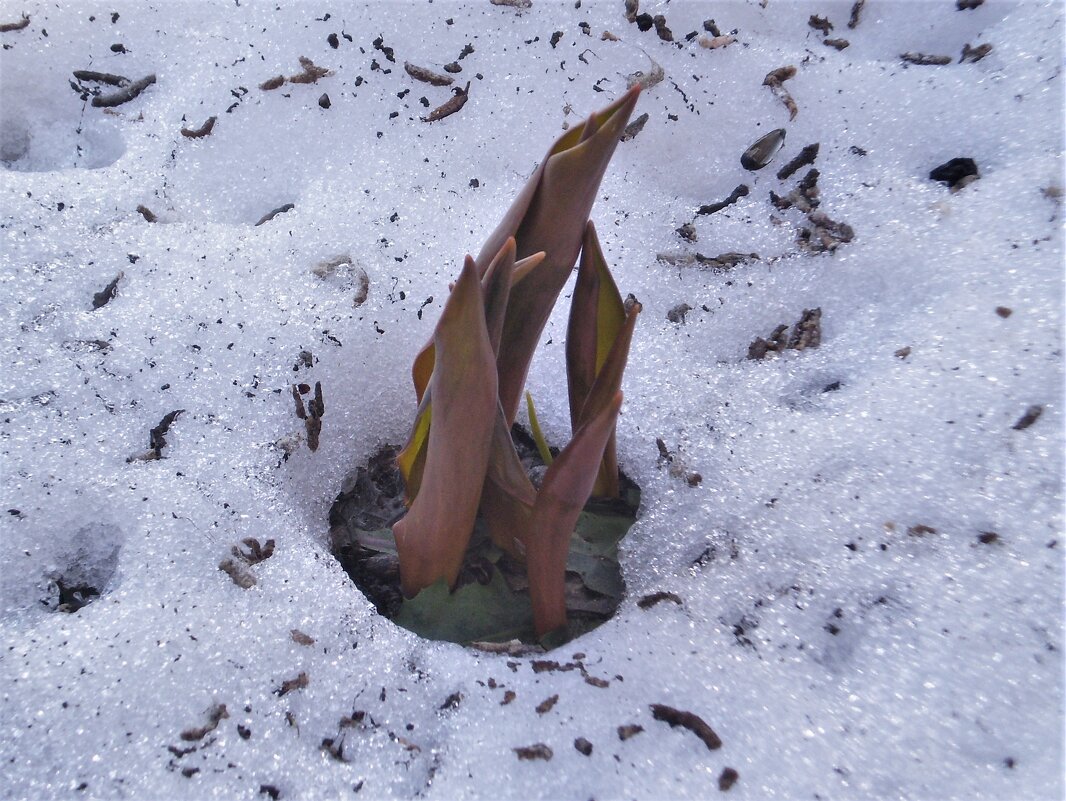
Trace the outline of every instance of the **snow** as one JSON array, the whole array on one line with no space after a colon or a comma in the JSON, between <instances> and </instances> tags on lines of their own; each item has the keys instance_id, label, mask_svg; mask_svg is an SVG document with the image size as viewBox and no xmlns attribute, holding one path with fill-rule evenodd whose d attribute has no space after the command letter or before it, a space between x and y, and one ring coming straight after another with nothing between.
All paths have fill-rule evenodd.
<instances>
[{"instance_id":1,"label":"snow","mask_svg":"<svg viewBox=\"0 0 1066 801\"><path fill-rule=\"evenodd\" d=\"M6 798L370 798L714 798L725 766L740 773L729 798L1057 798L1063 795L1062 4L996 1L962 12L951 2L869 2L852 31L848 3L646 2L640 10L665 15L679 47L627 23L619 2L534 2L525 12L483 1L414 3L5 4L0 23L30 15L27 28L0 34L0 251L2 522L0 533L0 795ZM646 128L618 149L592 213L620 288L644 303L627 373L619 461L643 489L642 510L621 554L628 594L616 618L546 658L580 664L609 687L589 685L580 670L534 672L533 662L424 641L379 617L329 554L326 513L348 475L384 443L400 443L415 412L408 364L430 333L464 253L475 252L562 127L605 105L654 59L667 78L641 95ZM804 215L772 208L768 193L788 194L807 169L782 182L774 172L808 143L819 141L820 211L855 228L855 240L820 256L801 252L795 242ZM565 302L547 328L529 380L548 439L569 437L562 364ZM159 77L141 96L107 114L68 87L75 68ZM747 345L816 306L824 315L821 347L747 361ZM404 60L439 71L470 43L457 83L472 82L467 106L439 123L418 119L451 95L405 75ZM281 442L301 434L289 391L293 382L322 382L326 407L319 451L300 444L286 460ZM242 590L217 565L247 536L277 546ZM652 719L653 702L700 714L725 743L711 752L690 732ZM657 254L756 252L762 259L721 272L659 261ZM928 179L929 170L958 155L975 159L982 177L956 194ZM789 132L776 162L755 175L740 169L740 153L778 126ZM900 52L949 54L987 42L995 47L981 62L921 67L901 63ZM102 596L73 614L59 612L55 577L102 588ZM335 71L315 84L258 90L267 78L299 72L299 55ZM744 182L752 192L730 208L694 219L699 241L684 242L673 230ZM785 85L800 109L793 122L762 78L787 63L799 70ZM683 40L710 16L738 42L714 51ZM160 460L141 461L151 428L179 408ZM702 481L693 488L658 463L657 437ZM828 17L850 46L838 53L806 24L811 13ZM341 253L356 266L323 279L311 269ZM207 724L216 703L229 714L199 741L180 734ZM549 745L552 760L518 760L513 747ZM663 589L681 598L642 610L636 600ZM115 298L94 311L92 298L121 272ZM357 267L371 280L367 302L353 306ZM180 136L215 115L210 137ZM682 301L692 307L683 325L665 318ZM288 202L295 208L256 228L262 215ZM1031 405L1043 410L1032 426L1014 428ZM644 730L622 742L616 729L631 723ZM278 693L303 671L308 686Z\"/></svg>"}]
</instances>

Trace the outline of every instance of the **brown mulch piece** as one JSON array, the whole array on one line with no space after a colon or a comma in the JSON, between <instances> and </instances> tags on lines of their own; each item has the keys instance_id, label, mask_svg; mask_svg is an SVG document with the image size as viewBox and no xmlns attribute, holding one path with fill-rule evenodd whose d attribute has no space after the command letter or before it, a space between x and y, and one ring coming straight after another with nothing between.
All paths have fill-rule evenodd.
<instances>
[{"instance_id":1,"label":"brown mulch piece","mask_svg":"<svg viewBox=\"0 0 1066 801\"><path fill-rule=\"evenodd\" d=\"M727 791L736 783L739 778L739 774L734 768L726 767L721 773L718 780L718 784L719 790L723 792Z\"/></svg>"},{"instance_id":2,"label":"brown mulch piece","mask_svg":"<svg viewBox=\"0 0 1066 801\"><path fill-rule=\"evenodd\" d=\"M590 756L594 747L585 737L577 737L574 742L574 746L576 750L585 756Z\"/></svg>"},{"instance_id":3,"label":"brown mulch piece","mask_svg":"<svg viewBox=\"0 0 1066 801\"><path fill-rule=\"evenodd\" d=\"M310 646L316 643L315 639L303 632L297 629L292 629L290 632L291 639L296 643L303 646Z\"/></svg>"},{"instance_id":4,"label":"brown mulch piece","mask_svg":"<svg viewBox=\"0 0 1066 801\"><path fill-rule=\"evenodd\" d=\"M959 63L975 63L979 61L989 54L993 49L992 43L985 43L976 47L972 47L966 42L963 47Z\"/></svg>"},{"instance_id":5,"label":"brown mulch piece","mask_svg":"<svg viewBox=\"0 0 1066 801\"><path fill-rule=\"evenodd\" d=\"M1020 431L1028 428L1034 424L1042 415L1043 409L1043 405L1030 405L1025 412L1012 427L1012 430Z\"/></svg>"},{"instance_id":6,"label":"brown mulch piece","mask_svg":"<svg viewBox=\"0 0 1066 801\"><path fill-rule=\"evenodd\" d=\"M819 143L812 143L804 147L799 154L780 169L777 173L776 177L780 180L784 180L790 177L802 167L812 164L818 156L820 145Z\"/></svg>"},{"instance_id":7,"label":"brown mulch piece","mask_svg":"<svg viewBox=\"0 0 1066 801\"><path fill-rule=\"evenodd\" d=\"M92 304L94 310L101 308L115 298L117 294L117 287L122 278L124 278L124 272L120 271L113 280L108 283L103 290L94 294Z\"/></svg>"},{"instance_id":8,"label":"brown mulch piece","mask_svg":"<svg viewBox=\"0 0 1066 801\"><path fill-rule=\"evenodd\" d=\"M280 88L285 82L285 77L282 75L277 75L261 83L259 87L261 90L268 91Z\"/></svg>"},{"instance_id":9,"label":"brown mulch piece","mask_svg":"<svg viewBox=\"0 0 1066 801\"><path fill-rule=\"evenodd\" d=\"M219 563L219 569L227 574L235 584L243 589L249 589L257 583L256 577L248 571L243 563L230 558L226 558Z\"/></svg>"},{"instance_id":10,"label":"brown mulch piece","mask_svg":"<svg viewBox=\"0 0 1066 801\"><path fill-rule=\"evenodd\" d=\"M839 51L845 49L850 46L850 42L848 40L841 38L827 38L822 41L826 46L830 46Z\"/></svg>"},{"instance_id":11,"label":"brown mulch piece","mask_svg":"<svg viewBox=\"0 0 1066 801\"><path fill-rule=\"evenodd\" d=\"M855 235L851 226L845 223L832 220L821 211L813 211L808 216L809 221L813 224L813 228L802 228L798 234L797 241L802 250L814 254L833 251L841 244L845 244L852 241Z\"/></svg>"},{"instance_id":12,"label":"brown mulch piece","mask_svg":"<svg viewBox=\"0 0 1066 801\"><path fill-rule=\"evenodd\" d=\"M469 97L470 82L467 82L466 86L462 89L455 88L456 93L452 98L433 110L427 116L420 118L425 122L432 122L437 121L456 113L463 108Z\"/></svg>"},{"instance_id":13,"label":"brown mulch piece","mask_svg":"<svg viewBox=\"0 0 1066 801\"><path fill-rule=\"evenodd\" d=\"M625 741L645 730L640 724L628 724L617 727L617 733L620 740Z\"/></svg>"},{"instance_id":14,"label":"brown mulch piece","mask_svg":"<svg viewBox=\"0 0 1066 801\"><path fill-rule=\"evenodd\" d=\"M183 127L179 133L188 138L202 138L208 136L212 131L217 120L217 116L211 116L200 128L194 129Z\"/></svg>"},{"instance_id":15,"label":"brown mulch piece","mask_svg":"<svg viewBox=\"0 0 1066 801\"><path fill-rule=\"evenodd\" d=\"M827 18L812 14L808 21L808 26L813 29L819 31L826 37L832 30L834 26Z\"/></svg>"},{"instance_id":16,"label":"brown mulch piece","mask_svg":"<svg viewBox=\"0 0 1066 801\"><path fill-rule=\"evenodd\" d=\"M89 70L74 70L72 74L79 81L102 83L118 87L123 87L129 85L129 79L123 76L109 73L105 73Z\"/></svg>"},{"instance_id":17,"label":"brown mulch piece","mask_svg":"<svg viewBox=\"0 0 1066 801\"><path fill-rule=\"evenodd\" d=\"M973 10L984 4L984 0L956 0L956 6L957 10Z\"/></svg>"},{"instance_id":18,"label":"brown mulch piece","mask_svg":"<svg viewBox=\"0 0 1066 801\"><path fill-rule=\"evenodd\" d=\"M222 720L230 717L225 704L217 704L208 711L208 723L202 727L198 727L185 730L180 735L181 739L188 742L200 740L212 731L214 731Z\"/></svg>"},{"instance_id":19,"label":"brown mulch piece","mask_svg":"<svg viewBox=\"0 0 1066 801\"><path fill-rule=\"evenodd\" d=\"M555 706L559 699L559 694L548 697L534 708L538 715L542 715L547 713Z\"/></svg>"},{"instance_id":20,"label":"brown mulch piece","mask_svg":"<svg viewBox=\"0 0 1066 801\"><path fill-rule=\"evenodd\" d=\"M138 205L135 210L141 214L145 221L152 223L157 222L157 216L149 209L143 205Z\"/></svg>"},{"instance_id":21,"label":"brown mulch piece","mask_svg":"<svg viewBox=\"0 0 1066 801\"><path fill-rule=\"evenodd\" d=\"M933 55L916 52L905 52L899 56L905 62L922 66L939 66L951 64L953 59L949 56L943 55Z\"/></svg>"},{"instance_id":22,"label":"brown mulch piece","mask_svg":"<svg viewBox=\"0 0 1066 801\"><path fill-rule=\"evenodd\" d=\"M436 86L447 86L452 84L455 80L450 75L446 75L434 72L426 68L415 65L408 62L404 62L404 68L408 75L417 80Z\"/></svg>"},{"instance_id":23,"label":"brown mulch piece","mask_svg":"<svg viewBox=\"0 0 1066 801\"><path fill-rule=\"evenodd\" d=\"M672 727L681 726L690 730L703 741L709 750L718 750L722 745L722 741L709 725L699 716L691 712L680 710L661 704L654 704L650 706L654 719L668 723Z\"/></svg>"},{"instance_id":24,"label":"brown mulch piece","mask_svg":"<svg viewBox=\"0 0 1066 801\"><path fill-rule=\"evenodd\" d=\"M529 746L515 747L512 749L521 760L530 760L541 759L547 761L552 759L553 755L552 749L543 743L537 743Z\"/></svg>"},{"instance_id":25,"label":"brown mulch piece","mask_svg":"<svg viewBox=\"0 0 1066 801\"><path fill-rule=\"evenodd\" d=\"M848 25L848 29L855 29L858 25L860 21L860 16L866 1L867 0L856 0L851 9Z\"/></svg>"},{"instance_id":26,"label":"brown mulch piece","mask_svg":"<svg viewBox=\"0 0 1066 801\"><path fill-rule=\"evenodd\" d=\"M292 83L303 84L308 84L315 83L321 78L331 75L332 71L326 68L315 65L311 59L300 55L298 59L303 69L300 73L289 76L288 81Z\"/></svg>"},{"instance_id":27,"label":"brown mulch piece","mask_svg":"<svg viewBox=\"0 0 1066 801\"><path fill-rule=\"evenodd\" d=\"M301 671L296 677L284 681L280 687L274 691L275 695L282 697L290 692L307 687L309 683L309 678L306 672Z\"/></svg>"},{"instance_id":28,"label":"brown mulch piece","mask_svg":"<svg viewBox=\"0 0 1066 801\"><path fill-rule=\"evenodd\" d=\"M797 74L796 66L788 65L771 71L764 78L763 85L770 87L773 93L788 109L790 116L790 120L794 120L798 113L798 107L788 91L784 86L784 81L789 80Z\"/></svg>"},{"instance_id":29,"label":"brown mulch piece","mask_svg":"<svg viewBox=\"0 0 1066 801\"><path fill-rule=\"evenodd\" d=\"M795 324L791 337L786 337L787 325L779 325L770 334L768 339L757 337L749 346L747 358L753 360L762 360L770 353L780 353L787 349L801 350L819 347L821 339L821 308L804 309L800 321Z\"/></svg>"}]
</instances>

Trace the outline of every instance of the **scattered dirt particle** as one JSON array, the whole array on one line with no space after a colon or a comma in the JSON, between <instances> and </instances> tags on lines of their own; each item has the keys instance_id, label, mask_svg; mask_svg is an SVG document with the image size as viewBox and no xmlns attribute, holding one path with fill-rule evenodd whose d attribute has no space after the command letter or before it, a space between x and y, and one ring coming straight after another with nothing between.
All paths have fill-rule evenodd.
<instances>
[{"instance_id":1,"label":"scattered dirt particle","mask_svg":"<svg viewBox=\"0 0 1066 801\"><path fill-rule=\"evenodd\" d=\"M738 772L734 769L730 767L725 767L721 773L718 780L718 786L720 791L724 792L729 790L736 783L739 778Z\"/></svg>"},{"instance_id":2,"label":"scattered dirt particle","mask_svg":"<svg viewBox=\"0 0 1066 801\"><path fill-rule=\"evenodd\" d=\"M662 41L671 42L674 40L672 32L667 25L665 17L662 14L653 16L652 21L657 35Z\"/></svg>"},{"instance_id":3,"label":"scattered dirt particle","mask_svg":"<svg viewBox=\"0 0 1066 801\"><path fill-rule=\"evenodd\" d=\"M259 788L259 794L269 796L273 801L277 801L281 796L280 790L275 786L267 784L261 784Z\"/></svg>"},{"instance_id":4,"label":"scattered dirt particle","mask_svg":"<svg viewBox=\"0 0 1066 801\"><path fill-rule=\"evenodd\" d=\"M458 692L454 692L447 697L442 703L439 708L441 710L448 710L457 708L461 703L463 698L462 694Z\"/></svg>"},{"instance_id":5,"label":"scattered dirt particle","mask_svg":"<svg viewBox=\"0 0 1066 801\"><path fill-rule=\"evenodd\" d=\"M981 532L977 538L979 543L984 544L995 544L1000 542L1000 536L995 532L988 531L986 532Z\"/></svg>"},{"instance_id":6,"label":"scattered dirt particle","mask_svg":"<svg viewBox=\"0 0 1066 801\"><path fill-rule=\"evenodd\" d=\"M787 325L779 325L771 333L768 339L758 338L749 346L747 359L760 360L764 358L770 353L780 353L787 348L799 350L818 347L821 339L821 307L813 309L805 309L799 322L795 324L791 337L786 338L785 333L788 329Z\"/></svg>"},{"instance_id":7,"label":"scattered dirt particle","mask_svg":"<svg viewBox=\"0 0 1066 801\"><path fill-rule=\"evenodd\" d=\"M96 310L104 306L116 297L118 284L124 276L124 273L120 271L113 280L108 283L103 290L94 294L92 304L93 309Z\"/></svg>"},{"instance_id":8,"label":"scattered dirt particle","mask_svg":"<svg viewBox=\"0 0 1066 801\"><path fill-rule=\"evenodd\" d=\"M963 157L956 157L934 168L929 174L930 179L947 185L954 191L962 188L973 180L980 177L978 168L973 158Z\"/></svg>"},{"instance_id":9,"label":"scattered dirt particle","mask_svg":"<svg viewBox=\"0 0 1066 801\"><path fill-rule=\"evenodd\" d=\"M585 683L598 688L605 688L609 687L610 683L608 680L593 676L586 673L584 676Z\"/></svg>"},{"instance_id":10,"label":"scattered dirt particle","mask_svg":"<svg viewBox=\"0 0 1066 801\"><path fill-rule=\"evenodd\" d=\"M325 109L329 109L331 106L331 100L327 93L323 93L318 99L318 104L321 108Z\"/></svg>"},{"instance_id":11,"label":"scattered dirt particle","mask_svg":"<svg viewBox=\"0 0 1066 801\"><path fill-rule=\"evenodd\" d=\"M143 205L138 205L135 210L141 214L145 221L152 223L157 222L157 216L149 209Z\"/></svg>"},{"instance_id":12,"label":"scattered dirt particle","mask_svg":"<svg viewBox=\"0 0 1066 801\"><path fill-rule=\"evenodd\" d=\"M972 47L967 42L963 47L959 63L974 63L981 60L993 50L993 45L990 43L985 43L976 47Z\"/></svg>"},{"instance_id":13,"label":"scattered dirt particle","mask_svg":"<svg viewBox=\"0 0 1066 801\"><path fill-rule=\"evenodd\" d=\"M1013 430L1019 431L1027 429L1035 423L1041 417L1043 410L1043 406L1039 405L1030 405L1023 414L1012 427Z\"/></svg>"},{"instance_id":14,"label":"scattered dirt particle","mask_svg":"<svg viewBox=\"0 0 1066 801\"><path fill-rule=\"evenodd\" d=\"M690 242L696 242L698 237L695 226L691 223L685 223L674 231L683 239Z\"/></svg>"},{"instance_id":15,"label":"scattered dirt particle","mask_svg":"<svg viewBox=\"0 0 1066 801\"><path fill-rule=\"evenodd\" d=\"M682 303L670 309L666 314L668 321L677 324L684 324L686 314L693 309L686 303Z\"/></svg>"},{"instance_id":16,"label":"scattered dirt particle","mask_svg":"<svg viewBox=\"0 0 1066 801\"><path fill-rule=\"evenodd\" d=\"M330 33L327 37L327 42L333 50L339 48L339 39L336 33Z\"/></svg>"},{"instance_id":17,"label":"scattered dirt particle","mask_svg":"<svg viewBox=\"0 0 1066 801\"><path fill-rule=\"evenodd\" d=\"M250 739L251 735L251 729L238 723L237 728L237 732L241 739L246 740Z\"/></svg>"},{"instance_id":18,"label":"scattered dirt particle","mask_svg":"<svg viewBox=\"0 0 1066 801\"><path fill-rule=\"evenodd\" d=\"M846 223L832 220L825 213L818 211L813 211L808 216L809 221L814 225L810 228L805 227L801 228L797 236L797 242L802 251L814 254L834 251L841 245L852 241L855 235L854 230Z\"/></svg>"},{"instance_id":19,"label":"scattered dirt particle","mask_svg":"<svg viewBox=\"0 0 1066 801\"><path fill-rule=\"evenodd\" d=\"M542 715L547 713L555 706L559 699L559 695L557 694L543 700L535 709L538 715Z\"/></svg>"},{"instance_id":20,"label":"scattered dirt particle","mask_svg":"<svg viewBox=\"0 0 1066 801\"><path fill-rule=\"evenodd\" d=\"M259 88L264 91L270 91L281 87L285 83L285 79L283 75L277 75L263 82L259 86Z\"/></svg>"},{"instance_id":21,"label":"scattered dirt particle","mask_svg":"<svg viewBox=\"0 0 1066 801\"><path fill-rule=\"evenodd\" d=\"M1004 319L1008 318L1012 315L1013 311L1010 307L999 306L995 308L995 313L999 316Z\"/></svg>"},{"instance_id":22,"label":"scattered dirt particle","mask_svg":"<svg viewBox=\"0 0 1066 801\"><path fill-rule=\"evenodd\" d=\"M245 551L234 545L231 549L231 553L234 557L242 560L249 565L257 564L269 558L273 555L275 548L275 540L269 539L262 546L256 538L244 538L241 543L249 550Z\"/></svg>"},{"instance_id":23,"label":"scattered dirt particle","mask_svg":"<svg viewBox=\"0 0 1066 801\"><path fill-rule=\"evenodd\" d=\"M274 691L275 695L282 697L291 692L297 690L307 687L309 683L309 675L305 672L301 671L296 677L283 681L282 685Z\"/></svg>"},{"instance_id":24,"label":"scattered dirt particle","mask_svg":"<svg viewBox=\"0 0 1066 801\"><path fill-rule=\"evenodd\" d=\"M834 26L832 24L828 19L817 15L810 15L808 22L808 26L813 29L820 31L825 37L832 31Z\"/></svg>"},{"instance_id":25,"label":"scattered dirt particle","mask_svg":"<svg viewBox=\"0 0 1066 801\"><path fill-rule=\"evenodd\" d=\"M928 534L936 534L938 529L924 524L916 524L908 528L907 532L909 536L918 537L923 537Z\"/></svg>"},{"instance_id":26,"label":"scattered dirt particle","mask_svg":"<svg viewBox=\"0 0 1066 801\"><path fill-rule=\"evenodd\" d=\"M621 741L625 741L638 734L644 731L643 727L638 724L627 724L618 727L617 732L618 736Z\"/></svg>"},{"instance_id":27,"label":"scattered dirt particle","mask_svg":"<svg viewBox=\"0 0 1066 801\"><path fill-rule=\"evenodd\" d=\"M984 4L984 0L956 0L956 6L957 10L973 10Z\"/></svg>"},{"instance_id":28,"label":"scattered dirt particle","mask_svg":"<svg viewBox=\"0 0 1066 801\"><path fill-rule=\"evenodd\" d=\"M584 737L579 737L574 740L574 746L577 751L585 756L590 756L593 750L593 744Z\"/></svg>"},{"instance_id":29,"label":"scattered dirt particle","mask_svg":"<svg viewBox=\"0 0 1066 801\"><path fill-rule=\"evenodd\" d=\"M676 593L665 591L660 591L644 596L638 600L637 604L640 609L645 610L652 608L658 604L669 600L679 606L684 605L682 600Z\"/></svg>"},{"instance_id":30,"label":"scattered dirt particle","mask_svg":"<svg viewBox=\"0 0 1066 801\"><path fill-rule=\"evenodd\" d=\"M539 759L547 761L552 759L553 755L552 749L543 743L539 743L528 746L512 748L520 760L534 760Z\"/></svg>"},{"instance_id":31,"label":"scattered dirt particle","mask_svg":"<svg viewBox=\"0 0 1066 801\"><path fill-rule=\"evenodd\" d=\"M722 741L709 725L699 716L691 712L680 710L661 704L654 704L650 706L654 719L668 723L672 727L681 726L691 731L702 740L709 750L716 750L722 746Z\"/></svg>"},{"instance_id":32,"label":"scattered dirt particle","mask_svg":"<svg viewBox=\"0 0 1066 801\"><path fill-rule=\"evenodd\" d=\"M828 46L840 51L850 46L850 42L848 40L841 38L826 38L823 42L824 45Z\"/></svg>"},{"instance_id":33,"label":"scattered dirt particle","mask_svg":"<svg viewBox=\"0 0 1066 801\"><path fill-rule=\"evenodd\" d=\"M188 742L200 740L212 731L214 731L223 719L230 718L225 704L217 704L208 709L208 723L203 726L187 729L180 734L180 738L184 741Z\"/></svg>"},{"instance_id":34,"label":"scattered dirt particle","mask_svg":"<svg viewBox=\"0 0 1066 801\"><path fill-rule=\"evenodd\" d=\"M219 564L219 569L229 575L232 580L235 584L243 589L249 589L257 583L255 576L250 573L242 564L230 558L225 558Z\"/></svg>"},{"instance_id":35,"label":"scattered dirt particle","mask_svg":"<svg viewBox=\"0 0 1066 801\"><path fill-rule=\"evenodd\" d=\"M620 140L624 142L634 139L643 129L649 118L649 113L643 113L627 125L620 136Z\"/></svg>"},{"instance_id":36,"label":"scattered dirt particle","mask_svg":"<svg viewBox=\"0 0 1066 801\"><path fill-rule=\"evenodd\" d=\"M904 346L894 352L894 356L901 359L907 359L912 352L912 348L909 346Z\"/></svg>"},{"instance_id":37,"label":"scattered dirt particle","mask_svg":"<svg viewBox=\"0 0 1066 801\"><path fill-rule=\"evenodd\" d=\"M291 639L296 643L303 646L310 646L315 644L316 640L298 629L292 629L290 632Z\"/></svg>"},{"instance_id":38,"label":"scattered dirt particle","mask_svg":"<svg viewBox=\"0 0 1066 801\"><path fill-rule=\"evenodd\" d=\"M514 701L516 697L516 693L511 690L506 690L503 698L500 703L500 705L507 705Z\"/></svg>"}]
</instances>

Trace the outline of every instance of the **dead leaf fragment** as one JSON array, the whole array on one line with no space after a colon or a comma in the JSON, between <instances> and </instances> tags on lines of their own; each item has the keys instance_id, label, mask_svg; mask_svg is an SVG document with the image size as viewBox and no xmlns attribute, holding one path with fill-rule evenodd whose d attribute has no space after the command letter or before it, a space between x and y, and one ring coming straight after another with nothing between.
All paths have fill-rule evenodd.
<instances>
[{"instance_id":1,"label":"dead leaf fragment","mask_svg":"<svg viewBox=\"0 0 1066 801\"><path fill-rule=\"evenodd\" d=\"M290 692L307 687L309 683L309 675L305 672L301 671L296 677L283 681L282 685L274 692L277 696L282 697Z\"/></svg>"},{"instance_id":2,"label":"dead leaf fragment","mask_svg":"<svg viewBox=\"0 0 1066 801\"><path fill-rule=\"evenodd\" d=\"M545 714L551 710L559 700L559 694L548 697L534 708L538 715L542 715Z\"/></svg>"},{"instance_id":3,"label":"dead leaf fragment","mask_svg":"<svg viewBox=\"0 0 1066 801\"><path fill-rule=\"evenodd\" d=\"M303 646L311 646L316 642L314 638L297 629L292 629L290 632L291 639L296 643Z\"/></svg>"},{"instance_id":4,"label":"dead leaf fragment","mask_svg":"<svg viewBox=\"0 0 1066 801\"><path fill-rule=\"evenodd\" d=\"M184 731L180 734L181 739L188 742L200 740L212 731L216 729L220 722L222 720L230 717L225 704L217 704L208 709L208 723L201 727L191 728Z\"/></svg>"},{"instance_id":5,"label":"dead leaf fragment","mask_svg":"<svg viewBox=\"0 0 1066 801\"><path fill-rule=\"evenodd\" d=\"M454 80L450 75L446 75L434 72L426 68L415 65L405 61L404 68L408 75L417 80L436 86L447 86L452 84Z\"/></svg>"},{"instance_id":6,"label":"dead leaf fragment","mask_svg":"<svg viewBox=\"0 0 1066 801\"><path fill-rule=\"evenodd\" d=\"M437 121L456 113L465 105L469 96L470 81L466 85L463 89L455 89L456 94L452 98L433 110L427 116L420 118L425 122L432 122Z\"/></svg>"}]
</instances>

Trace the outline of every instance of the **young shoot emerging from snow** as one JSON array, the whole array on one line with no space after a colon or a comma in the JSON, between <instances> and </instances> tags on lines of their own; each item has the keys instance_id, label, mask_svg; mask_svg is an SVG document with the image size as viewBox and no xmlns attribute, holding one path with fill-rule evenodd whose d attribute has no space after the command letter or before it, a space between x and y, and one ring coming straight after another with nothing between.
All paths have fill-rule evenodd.
<instances>
[{"instance_id":1,"label":"young shoot emerging from snow","mask_svg":"<svg viewBox=\"0 0 1066 801\"><path fill-rule=\"evenodd\" d=\"M400 563L401 587L408 598L441 581L454 588L479 513L494 545L526 564L535 630L539 637L567 629L564 587L567 556L574 525L589 496L618 496L619 490L613 431L622 400L620 386L640 303L624 307L588 217L600 183L640 92L639 86L564 135L553 146L476 258L467 257L431 340L416 357L412 372L419 405L409 441L397 458L406 488L407 514L393 527ZM539 490L532 486L510 436L535 346L580 252L581 258L568 324L566 354L572 440L550 463Z\"/></svg>"}]
</instances>

